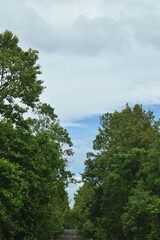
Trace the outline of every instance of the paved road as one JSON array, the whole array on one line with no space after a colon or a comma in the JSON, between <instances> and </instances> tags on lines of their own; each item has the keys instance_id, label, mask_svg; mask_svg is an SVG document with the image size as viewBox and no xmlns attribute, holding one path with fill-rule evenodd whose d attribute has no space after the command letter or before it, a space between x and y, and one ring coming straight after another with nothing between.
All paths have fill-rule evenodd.
<instances>
[{"instance_id":1,"label":"paved road","mask_svg":"<svg viewBox=\"0 0 160 240\"><path fill-rule=\"evenodd\" d=\"M66 240L76 240L77 239L75 235L76 230L75 232L75 230L68 229L64 231L63 238L61 239Z\"/></svg>"}]
</instances>

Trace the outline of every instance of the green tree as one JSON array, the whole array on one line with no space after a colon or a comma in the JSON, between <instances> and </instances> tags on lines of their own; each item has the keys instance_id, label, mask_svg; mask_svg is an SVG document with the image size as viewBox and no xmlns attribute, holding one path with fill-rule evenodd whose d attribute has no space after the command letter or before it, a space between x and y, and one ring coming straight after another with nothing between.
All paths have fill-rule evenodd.
<instances>
[{"instance_id":1,"label":"green tree","mask_svg":"<svg viewBox=\"0 0 160 240\"><path fill-rule=\"evenodd\" d=\"M3 158L0 158L0 238L3 239L8 239L18 231L20 230L18 224L17 224L19 219L17 217L20 210L23 205L23 201L22 196L23 186L24 182L22 176L22 170L21 172L20 167L17 163L16 165Z\"/></svg>"},{"instance_id":2,"label":"green tree","mask_svg":"<svg viewBox=\"0 0 160 240\"><path fill-rule=\"evenodd\" d=\"M39 102L39 96L43 90L42 81L36 78L40 73L40 66L36 63L38 59L38 52L34 50L23 51L18 45L18 38L8 31L0 34L0 167L1 165L0 177L1 181L0 186L0 237L4 240L22 240L25 238L30 240L36 238L46 240L56 239L59 233L63 230L64 224L64 212L68 202L67 199L66 187L72 176L71 172L67 170L67 157L72 154L71 148L72 143L67 131L61 127L53 108L48 104ZM25 118L24 115L30 107L33 113L33 118Z\"/></svg>"},{"instance_id":3,"label":"green tree","mask_svg":"<svg viewBox=\"0 0 160 240\"><path fill-rule=\"evenodd\" d=\"M13 33L9 31L5 31L4 33L0 34L0 114L17 122L19 122L22 117L22 113L28 110L24 106L29 106L33 107L39 99L39 95L41 94L44 87L42 85L42 80L38 80L37 77L40 73L40 66L36 63L38 59L38 51L30 49L27 51L23 51L18 45L19 40ZM21 102L23 105L23 107L18 104L16 104Z\"/></svg>"},{"instance_id":4,"label":"green tree","mask_svg":"<svg viewBox=\"0 0 160 240\"><path fill-rule=\"evenodd\" d=\"M90 215L90 209L93 203L95 196L95 192L93 187L87 184L85 184L80 188L75 196L75 203L73 211L72 209L74 217L77 229L80 229L83 234L85 235L85 239L90 239L95 231L94 225L89 217Z\"/></svg>"},{"instance_id":5,"label":"green tree","mask_svg":"<svg viewBox=\"0 0 160 240\"><path fill-rule=\"evenodd\" d=\"M113 154L118 153L125 153L129 152L133 148L141 148L148 149L150 145L154 142L157 136L158 130L158 123L154 120L154 116L152 112L143 110L141 105L135 105L132 110L127 103L125 110L124 108L120 113L116 111L113 113L107 113L103 115L100 119L101 126L99 129L99 133L94 141L93 146L94 150L104 151L108 151Z\"/></svg>"},{"instance_id":6,"label":"green tree","mask_svg":"<svg viewBox=\"0 0 160 240\"><path fill-rule=\"evenodd\" d=\"M81 218L85 217L86 222L91 223L93 228L95 231L90 230L90 236L94 239L114 240L137 239L146 239L144 233L144 237L136 238L130 238L130 234L132 231L132 224L127 226L127 221L131 215L130 209L132 209L134 196L134 191L138 190L139 182L141 182L144 177L142 171L144 164L147 164L148 151L152 148L153 143L155 143L159 137L159 122L154 121L154 116L152 112L143 110L141 105L136 105L132 108L131 109L128 104L121 112L107 113L101 117L101 127L99 128L99 132L93 143L93 149L99 152L93 153L88 153L86 162L85 163L86 167L83 175L84 186L90 186L94 191L94 195L88 206L88 216L84 215L83 210ZM81 204L79 204L80 208L85 209L87 204L80 200ZM147 179L149 169L146 169L146 174L145 179ZM85 236L89 236L86 230L83 232ZM151 191L144 188L144 192ZM149 225L152 221L148 221ZM84 228L80 226L82 230ZM157 240L160 238L154 238ZM158 229L158 224L156 228Z\"/></svg>"},{"instance_id":7,"label":"green tree","mask_svg":"<svg viewBox=\"0 0 160 240\"><path fill-rule=\"evenodd\" d=\"M137 175L138 179L137 183L134 189L132 189L130 197L128 202L126 206L124 214L122 216L123 226L123 230L125 234L126 238L139 240L143 238L143 239L154 240L154 239L158 240L160 237L160 167L159 169L160 163L160 153L159 149L160 143L160 139L153 145L153 146L149 151L148 149L146 156L143 160Z\"/></svg>"}]
</instances>

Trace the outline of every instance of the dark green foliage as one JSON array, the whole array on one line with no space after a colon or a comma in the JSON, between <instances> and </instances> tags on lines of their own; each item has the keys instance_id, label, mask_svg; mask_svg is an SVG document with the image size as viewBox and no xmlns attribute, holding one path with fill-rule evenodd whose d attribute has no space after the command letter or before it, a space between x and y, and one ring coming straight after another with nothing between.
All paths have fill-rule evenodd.
<instances>
[{"instance_id":1,"label":"dark green foliage","mask_svg":"<svg viewBox=\"0 0 160 240\"><path fill-rule=\"evenodd\" d=\"M135 105L132 110L127 104L126 108L120 112L108 113L101 117L101 127L93 145L95 150L99 150L96 154L90 153L87 156L85 172L83 174L84 186L78 192L76 197L75 210L79 217L77 220L78 224L86 239L117 240L140 240L144 239L153 240L160 240L160 160L159 144L160 140L159 135L159 122L155 122L153 114L143 110L141 105ZM90 191L94 192L91 195ZM90 197L86 197L88 194Z\"/></svg>"},{"instance_id":2,"label":"dark green foliage","mask_svg":"<svg viewBox=\"0 0 160 240\"><path fill-rule=\"evenodd\" d=\"M24 182L22 178L22 171L20 171L20 167L18 164L14 164L3 158L0 158L0 238L9 239L13 235L19 230L18 221L18 214L23 205L22 193L23 189Z\"/></svg>"},{"instance_id":3,"label":"dark green foliage","mask_svg":"<svg viewBox=\"0 0 160 240\"><path fill-rule=\"evenodd\" d=\"M67 207L64 212L64 221L65 219L64 224L65 229L75 229L76 227L75 223L76 215L73 209L71 209L68 207Z\"/></svg>"},{"instance_id":4,"label":"dark green foliage","mask_svg":"<svg viewBox=\"0 0 160 240\"><path fill-rule=\"evenodd\" d=\"M24 238L30 240L37 238L39 240L52 240L57 238L58 234L62 232L64 227L64 212L68 205L68 197L65 189L69 180L73 175L66 169L67 158L64 158L73 152L65 147L71 147L72 143L66 130L61 127L52 107L48 104L39 102L39 96L43 90L42 81L37 79L37 75L40 74L40 68L36 62L38 59L38 52L31 49L24 51L18 46L18 38L8 31L4 33L0 34L0 240L23 240ZM32 118L24 118L24 114L30 108L35 116Z\"/></svg>"}]
</instances>

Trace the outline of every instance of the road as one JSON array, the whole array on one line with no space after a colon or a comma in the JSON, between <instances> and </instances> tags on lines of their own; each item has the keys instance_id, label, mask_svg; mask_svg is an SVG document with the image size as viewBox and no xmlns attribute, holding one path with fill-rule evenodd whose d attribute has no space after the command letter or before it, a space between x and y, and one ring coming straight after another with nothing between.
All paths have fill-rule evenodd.
<instances>
[{"instance_id":1,"label":"road","mask_svg":"<svg viewBox=\"0 0 160 240\"><path fill-rule=\"evenodd\" d=\"M65 230L63 235L62 240L76 240L77 239L75 235L76 231L74 230L68 229L66 230Z\"/></svg>"}]
</instances>

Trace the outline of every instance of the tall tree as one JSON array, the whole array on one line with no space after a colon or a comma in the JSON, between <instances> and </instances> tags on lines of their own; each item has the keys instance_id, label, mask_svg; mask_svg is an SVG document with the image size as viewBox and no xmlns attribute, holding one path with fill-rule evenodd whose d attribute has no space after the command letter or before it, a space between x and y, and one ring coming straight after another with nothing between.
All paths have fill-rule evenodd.
<instances>
[{"instance_id":1,"label":"tall tree","mask_svg":"<svg viewBox=\"0 0 160 240\"><path fill-rule=\"evenodd\" d=\"M143 178L147 180L147 176L149 169L145 168L145 177L142 173L142 168L144 171L144 164L151 165L148 162L148 155L153 145L159 137L159 122L154 121L154 116L152 112L143 110L142 105L136 105L131 109L128 104L121 112L107 113L101 117L101 125L97 136L93 143L93 147L97 152L87 154L87 159L85 163L86 167L83 175L84 186L78 193L75 207L77 204L83 209L88 209L88 215L83 214L82 209L82 218L85 216L85 223L89 222L91 227L90 237L96 239L115 240L158 239L153 237L158 235L152 233L152 239L151 236L151 231L145 236L145 227L139 237L131 230L134 229L134 224L137 224L135 215L134 221L129 220L129 218L134 219L131 216L132 208L136 198L136 194L138 191L143 195L142 186L144 187L144 199L147 198L148 191L147 193L144 185L140 184ZM88 189L92 188L93 192L93 199L88 202L84 201L83 193L85 186L89 186ZM83 225L81 227L85 236L89 236ZM156 222L149 219L148 223L151 227L151 223ZM158 222L155 228L158 229ZM82 199L78 196L82 194ZM95 232L91 230L95 228Z\"/></svg>"},{"instance_id":2,"label":"tall tree","mask_svg":"<svg viewBox=\"0 0 160 240\"><path fill-rule=\"evenodd\" d=\"M3 240L20 240L27 239L31 240L36 238L40 240L48 240L55 239L63 229L64 217L64 212L68 202L67 199L66 187L69 180L72 176L71 172L67 170L67 158L72 152L71 147L72 143L67 131L61 127L58 118L54 112L54 109L48 104L39 102L39 97L43 90L42 81L36 78L40 73L40 67L37 63L38 57L38 52L34 50L23 51L18 45L18 38L8 31L6 31L0 35L0 167L0 208L0 238ZM33 117L25 118L24 115L28 110L29 107L32 111Z\"/></svg>"}]
</instances>

